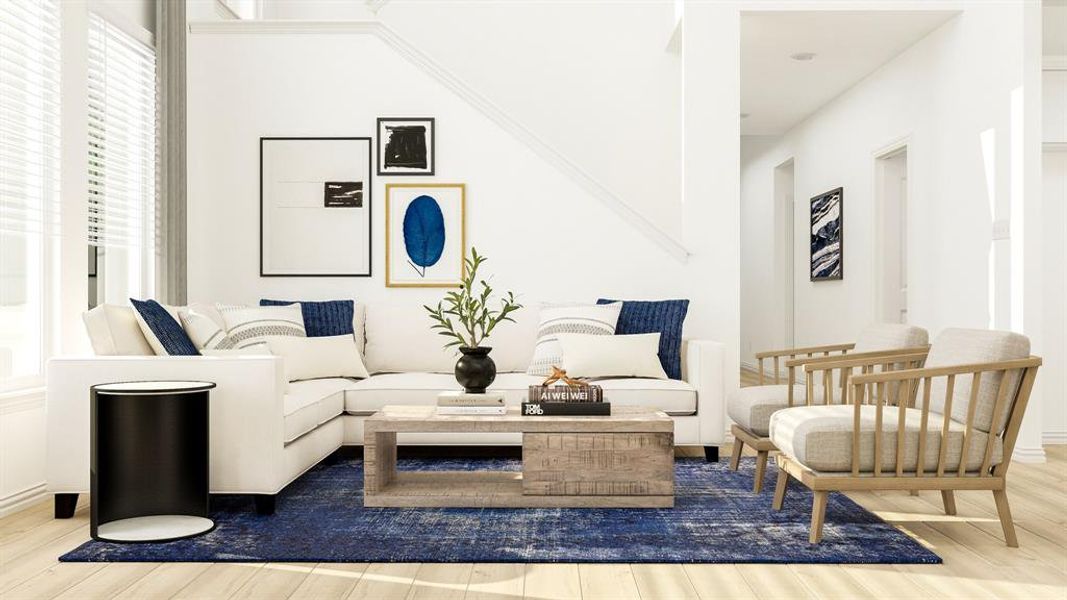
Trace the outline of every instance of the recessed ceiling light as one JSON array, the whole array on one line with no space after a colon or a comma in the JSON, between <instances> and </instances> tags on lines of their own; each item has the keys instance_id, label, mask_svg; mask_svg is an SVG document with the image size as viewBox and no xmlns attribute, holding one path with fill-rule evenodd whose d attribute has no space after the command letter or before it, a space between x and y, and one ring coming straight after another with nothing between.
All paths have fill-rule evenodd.
<instances>
[{"instance_id":1,"label":"recessed ceiling light","mask_svg":"<svg viewBox=\"0 0 1067 600\"><path fill-rule=\"evenodd\" d=\"M816 54L812 52L799 52L791 55L790 54L790 58L794 60L804 62L813 60L815 58Z\"/></svg>"},{"instance_id":2,"label":"recessed ceiling light","mask_svg":"<svg viewBox=\"0 0 1067 600\"><path fill-rule=\"evenodd\" d=\"M739 114L741 119L745 119L749 117L751 113L747 113L743 112Z\"/></svg>"}]
</instances>

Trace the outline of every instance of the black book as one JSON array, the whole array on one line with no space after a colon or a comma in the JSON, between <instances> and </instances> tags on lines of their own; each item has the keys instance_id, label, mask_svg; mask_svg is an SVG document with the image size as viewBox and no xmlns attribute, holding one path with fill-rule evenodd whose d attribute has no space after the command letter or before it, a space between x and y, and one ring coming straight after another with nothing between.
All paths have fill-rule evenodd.
<instances>
[{"instance_id":1,"label":"black book","mask_svg":"<svg viewBox=\"0 0 1067 600\"><path fill-rule=\"evenodd\" d=\"M525 416L603 416L610 415L610 403L606 402L523 402L521 414Z\"/></svg>"}]
</instances>

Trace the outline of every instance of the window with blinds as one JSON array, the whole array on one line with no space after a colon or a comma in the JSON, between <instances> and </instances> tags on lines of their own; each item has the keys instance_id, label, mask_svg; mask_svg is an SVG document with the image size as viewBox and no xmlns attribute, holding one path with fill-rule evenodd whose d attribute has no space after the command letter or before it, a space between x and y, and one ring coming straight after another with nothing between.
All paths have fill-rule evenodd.
<instances>
[{"instance_id":1,"label":"window with blinds","mask_svg":"<svg viewBox=\"0 0 1067 600\"><path fill-rule=\"evenodd\" d=\"M3 0L0 4L0 389L18 386L18 381L41 375L46 345L44 331L49 295L46 291L56 253L54 249L58 234L60 137L60 22L58 0Z\"/></svg>"},{"instance_id":2,"label":"window with blinds","mask_svg":"<svg viewBox=\"0 0 1067 600\"><path fill-rule=\"evenodd\" d=\"M88 237L90 248L90 299L92 304L107 302L125 303L128 297L151 297L154 288L155 214L157 187L155 54L153 49L95 14L91 14L89 27L88 112L89 165L88 190Z\"/></svg>"}]
</instances>

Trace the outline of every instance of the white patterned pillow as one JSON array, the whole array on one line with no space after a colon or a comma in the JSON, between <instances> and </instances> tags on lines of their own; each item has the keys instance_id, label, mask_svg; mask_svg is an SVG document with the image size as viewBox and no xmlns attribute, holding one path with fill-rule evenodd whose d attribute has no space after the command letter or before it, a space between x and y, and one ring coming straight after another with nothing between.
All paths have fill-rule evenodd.
<instances>
[{"instance_id":1,"label":"white patterned pillow","mask_svg":"<svg viewBox=\"0 0 1067 600\"><path fill-rule=\"evenodd\" d=\"M257 344L265 343L272 337L285 336L306 337L306 333L300 303L280 306L253 307L215 304L221 314L226 326L226 335L230 340L228 348L243 348Z\"/></svg>"},{"instance_id":2,"label":"white patterned pillow","mask_svg":"<svg viewBox=\"0 0 1067 600\"><path fill-rule=\"evenodd\" d=\"M233 339L226 335L225 322L220 312L213 306L202 304L192 304L186 307L179 308L178 312L182 326L198 350L229 350L234 349Z\"/></svg>"},{"instance_id":3,"label":"white patterned pillow","mask_svg":"<svg viewBox=\"0 0 1067 600\"><path fill-rule=\"evenodd\" d=\"M553 366L562 366L562 350L556 336L561 333L574 333L590 335L614 335L616 326L622 307L622 302L594 305L543 305L540 311L540 321L537 340L532 361L526 374L537 376L548 376Z\"/></svg>"}]
</instances>

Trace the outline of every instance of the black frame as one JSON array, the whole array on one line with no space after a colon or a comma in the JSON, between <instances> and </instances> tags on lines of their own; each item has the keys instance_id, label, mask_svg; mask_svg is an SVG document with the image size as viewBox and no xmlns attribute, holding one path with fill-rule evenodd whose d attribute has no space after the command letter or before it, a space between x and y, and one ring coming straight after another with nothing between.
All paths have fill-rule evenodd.
<instances>
[{"instance_id":1,"label":"black frame","mask_svg":"<svg viewBox=\"0 0 1067 600\"><path fill-rule=\"evenodd\" d=\"M821 194L812 197L809 201L809 226L808 230L809 234L809 281L813 282L843 280L844 268L844 200L843 187L838 187ZM839 237L840 241L839 262L840 265L839 274L835 276L815 277L813 271L813 255L811 251L811 237L812 213L811 206L815 201L835 194L839 195Z\"/></svg>"},{"instance_id":2,"label":"black frame","mask_svg":"<svg viewBox=\"0 0 1067 600\"><path fill-rule=\"evenodd\" d=\"M373 184L372 175L374 170L372 165L375 161L372 137L259 137L259 277L373 277L373 225L372 196ZM364 196L366 205L368 222L367 243L368 269L366 273L332 273L328 274L306 273L266 274L264 270L263 248L264 242L264 231L263 218L264 214L263 197L263 158L264 142L273 140L300 141L339 141L365 141L368 146L367 183Z\"/></svg>"},{"instance_id":3,"label":"black frame","mask_svg":"<svg viewBox=\"0 0 1067 600\"><path fill-rule=\"evenodd\" d=\"M378 176L434 176L436 168L436 126L434 117L377 117L375 136L376 140L375 155ZM429 121L430 127L430 146L429 150L430 162L430 168L428 172L419 171L411 172L383 171L383 165L381 160L382 142L381 130L383 122L424 122Z\"/></svg>"}]
</instances>

